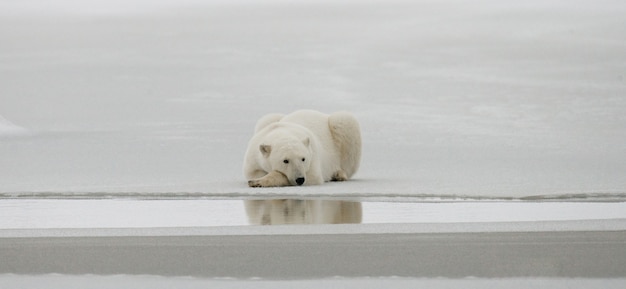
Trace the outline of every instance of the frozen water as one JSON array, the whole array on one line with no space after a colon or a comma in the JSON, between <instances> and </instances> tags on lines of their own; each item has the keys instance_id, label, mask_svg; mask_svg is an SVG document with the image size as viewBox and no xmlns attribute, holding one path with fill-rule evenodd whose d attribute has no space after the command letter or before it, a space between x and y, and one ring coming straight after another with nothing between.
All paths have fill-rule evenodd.
<instances>
[{"instance_id":1,"label":"frozen water","mask_svg":"<svg viewBox=\"0 0 626 289\"><path fill-rule=\"evenodd\" d=\"M0 279L3 288L166 287L336 287L521 288L623 288L624 204L626 197L626 17L626 2L618 0L577 1L442 0L438 1L315 1L85 0L0 1L0 199L2 225L3 269ZM313 187L269 189L248 189L241 173L242 157L256 119L268 112L287 112L301 108L353 111L362 124L364 146L363 165L353 181ZM242 210L241 198L292 197L296 196L419 201L500 200L619 201L611 203L420 203L404 209L365 208L364 222L380 224L317 226L242 227L244 212L236 212L239 220L213 227L183 228L179 226L212 226L203 216L233 216L229 206L206 206L218 197ZM139 262L149 274L208 271L217 276L256 276L237 271L250 260L268 260L275 263L255 270L304 267L292 266L301 256L315 257L318 270L359 260L404 261L394 264L342 268L358 277L337 280L247 281L129 275ZM436 265L427 279L358 278L410 268L419 260ZM14 275L19 261L30 273L53 272L72 266L86 272L102 264L124 275ZM495 270L490 279L436 279L462 267L483 271ZM577 279L510 278L506 276L569 276ZM366 254L327 261L351 249ZM342 238L370 241L353 246L336 241ZM229 258L202 259L207 255L238 257L224 270ZM248 237L226 252L221 252L244 234ZM320 248L306 250L303 239ZM579 269L560 275L569 264ZM276 255L270 256L263 250L272 247ZM271 272L290 279L297 275ZM178 213L165 220L167 210Z\"/></svg>"},{"instance_id":2,"label":"frozen water","mask_svg":"<svg viewBox=\"0 0 626 289\"><path fill-rule=\"evenodd\" d=\"M399 276L417 278L462 278L474 276L480 278L574 278L578 280L589 278L624 278L626 271L622 265L626 257L624 250L624 220L612 221L537 222L529 226L524 223L392 224L288 226L267 226L206 228L177 228L0 230L0 274L20 274L17 279L36 279L43 276L28 276L32 274L58 273L72 275L92 274L101 275L121 274L128 275L144 275L248 278L257 277L282 280L311 279L321 280L335 276L351 278Z\"/></svg>"},{"instance_id":3,"label":"frozen water","mask_svg":"<svg viewBox=\"0 0 626 289\"><path fill-rule=\"evenodd\" d=\"M541 1L354 1L235 1L28 1L1 1L0 7L0 116L0 192L7 196L55 193L65 196L115 193L160 194L319 195L408 196L449 200L470 199L572 198L624 200L626 196L626 82L626 19L626 3L616 0L585 2ZM363 164L354 181L317 187L263 190L247 188L241 172L243 154L256 119L268 112L287 112L300 108L352 111L361 120L364 142ZM12 131L18 126L30 133L17 136Z\"/></svg>"},{"instance_id":4,"label":"frozen water","mask_svg":"<svg viewBox=\"0 0 626 289\"><path fill-rule=\"evenodd\" d=\"M478 278L449 279L441 278L400 278L396 277L376 278L332 278L321 280L296 280L286 281L254 279L248 280L225 278L208 279L185 277L137 276L128 275L100 276L93 275L77 276L54 274L39 276L9 275L0 275L0 279L7 288L62 288L66 289L77 288L86 288L86 283L88 288L118 288L122 287L143 288L257 288L374 288L459 288L467 289L480 288L552 288L556 289L565 288L622 288L626 283L625 279L575 279L541 278L482 279Z\"/></svg>"},{"instance_id":5,"label":"frozen water","mask_svg":"<svg viewBox=\"0 0 626 289\"><path fill-rule=\"evenodd\" d=\"M24 128L17 126L14 124L5 119L0 115L0 138L4 137L17 136L27 134L27 132Z\"/></svg>"},{"instance_id":6,"label":"frozen water","mask_svg":"<svg viewBox=\"0 0 626 289\"><path fill-rule=\"evenodd\" d=\"M208 227L241 226L249 225L249 219L254 220L255 214L247 215L243 200L113 200L37 200L0 200L0 228L5 229L109 228ZM446 224L462 223L469 227L468 223L490 223L521 222L578 221L581 225L572 227L578 230L590 230L583 226L583 221L626 221L626 203L622 202L597 203L521 202L489 202L423 203L393 202L358 202L358 209L343 208L343 214L355 215L359 218L346 219L342 222L324 222L318 220L330 220L340 210L333 201L305 200L295 202L314 202L317 207L307 207L305 211L296 204L288 208L281 206L272 211L272 217L291 221L285 223L297 224L350 223L375 224ZM256 209L273 209L265 207L252 207ZM301 213L305 220L298 221ZM278 203L284 200L273 200ZM276 221L272 224L282 224Z\"/></svg>"}]
</instances>

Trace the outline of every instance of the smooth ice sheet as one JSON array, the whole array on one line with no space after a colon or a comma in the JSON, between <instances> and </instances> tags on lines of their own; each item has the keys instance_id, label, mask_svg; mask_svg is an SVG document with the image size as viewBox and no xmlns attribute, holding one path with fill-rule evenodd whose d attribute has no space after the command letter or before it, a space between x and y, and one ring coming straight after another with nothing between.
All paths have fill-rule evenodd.
<instances>
[{"instance_id":1,"label":"smooth ice sheet","mask_svg":"<svg viewBox=\"0 0 626 289\"><path fill-rule=\"evenodd\" d=\"M450 289L499 288L513 289L518 288L540 288L569 289L604 288L608 289L621 288L626 285L626 279L568 279L546 278L483 279L474 278L454 279L434 278L430 279L422 278L397 278L392 277L384 278L335 278L312 280L264 280L260 279L242 280L228 278L216 279L210 279L175 277L119 275L107 276L82 275L76 276L55 274L30 276L18 275L0 275L0 280L7 289L18 288L48 288L52 289L95 288L101 289L126 287L131 288L209 288L288 288L292 289L303 288L357 288L361 289L372 288L446 288Z\"/></svg>"},{"instance_id":2,"label":"smooth ice sheet","mask_svg":"<svg viewBox=\"0 0 626 289\"><path fill-rule=\"evenodd\" d=\"M333 195L408 196L441 199L626 199L626 86L625 82L626 60L626 2L617 0L583 1L332 1L106 1L49 1L34 0L0 2L0 193L5 197L49 193L62 195L184 193L259 195ZM352 182L315 187L265 190L247 188L241 169L243 155L257 119L268 112L289 112L302 107L326 111L351 110L361 122L364 147L362 166Z\"/></svg>"}]
</instances>

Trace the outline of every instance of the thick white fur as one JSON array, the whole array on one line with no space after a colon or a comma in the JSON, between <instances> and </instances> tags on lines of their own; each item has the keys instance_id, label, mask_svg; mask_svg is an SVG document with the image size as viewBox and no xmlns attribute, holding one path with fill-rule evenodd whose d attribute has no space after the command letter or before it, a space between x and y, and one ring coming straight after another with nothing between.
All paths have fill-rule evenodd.
<instances>
[{"instance_id":1,"label":"thick white fur","mask_svg":"<svg viewBox=\"0 0 626 289\"><path fill-rule=\"evenodd\" d=\"M356 119L349 112L337 112L330 115L311 110L300 110L287 115L275 114L269 114L263 117L257 122L254 135L249 142L244 161L243 170L250 186L255 187L266 187L298 185L297 180L304 178L304 185L314 185L321 184L327 181L344 181L352 177L359 167L361 154L361 143L360 128Z\"/></svg>"}]
</instances>

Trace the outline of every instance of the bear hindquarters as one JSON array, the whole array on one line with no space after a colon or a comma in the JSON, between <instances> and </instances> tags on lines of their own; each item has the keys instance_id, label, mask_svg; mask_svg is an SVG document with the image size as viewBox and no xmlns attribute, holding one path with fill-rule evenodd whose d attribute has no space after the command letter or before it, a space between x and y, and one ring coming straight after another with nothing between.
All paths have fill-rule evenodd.
<instances>
[{"instance_id":1,"label":"bear hindquarters","mask_svg":"<svg viewBox=\"0 0 626 289\"><path fill-rule=\"evenodd\" d=\"M268 114L264 116L258 120L255 126L255 133L257 133L269 125L273 123L279 122L284 116L283 114L273 113L272 114Z\"/></svg>"},{"instance_id":2,"label":"bear hindquarters","mask_svg":"<svg viewBox=\"0 0 626 289\"><path fill-rule=\"evenodd\" d=\"M348 180L348 176L346 174L343 170L339 170L333 174L331 178L331 181L344 181Z\"/></svg>"},{"instance_id":3,"label":"bear hindquarters","mask_svg":"<svg viewBox=\"0 0 626 289\"><path fill-rule=\"evenodd\" d=\"M329 116L328 121L329 129L333 138L334 143L338 151L340 158L340 167L343 172L339 171L334 174L333 179L337 181L341 181L346 180L351 177L358 170L360 163L362 142L361 141L360 125L354 116L347 112L336 112Z\"/></svg>"}]
</instances>

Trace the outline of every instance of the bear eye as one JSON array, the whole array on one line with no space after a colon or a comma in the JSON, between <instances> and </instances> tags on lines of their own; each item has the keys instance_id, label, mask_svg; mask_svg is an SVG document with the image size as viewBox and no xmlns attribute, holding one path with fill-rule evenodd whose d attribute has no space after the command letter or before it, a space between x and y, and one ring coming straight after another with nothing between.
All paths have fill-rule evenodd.
<instances>
[{"instance_id":1,"label":"bear eye","mask_svg":"<svg viewBox=\"0 0 626 289\"><path fill-rule=\"evenodd\" d=\"M305 162L305 158L302 158L302 162Z\"/></svg>"},{"instance_id":2,"label":"bear eye","mask_svg":"<svg viewBox=\"0 0 626 289\"><path fill-rule=\"evenodd\" d=\"M285 159L283 162L286 164L290 163L289 162L289 160Z\"/></svg>"}]
</instances>

